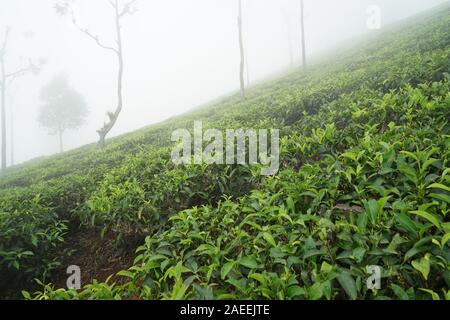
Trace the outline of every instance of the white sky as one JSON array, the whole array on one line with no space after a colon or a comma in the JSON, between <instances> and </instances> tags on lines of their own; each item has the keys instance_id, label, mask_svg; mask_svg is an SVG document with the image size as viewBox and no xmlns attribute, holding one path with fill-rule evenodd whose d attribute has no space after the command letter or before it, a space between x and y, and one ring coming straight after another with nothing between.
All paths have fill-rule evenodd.
<instances>
[{"instance_id":1,"label":"white sky","mask_svg":"<svg viewBox=\"0 0 450 320\"><path fill-rule=\"evenodd\" d=\"M110 136L128 132L184 112L217 97L238 89L239 83L239 50L237 38L237 0L137 0L139 12L123 21L125 60L124 110ZM91 40L72 27L70 23L56 14L53 8L55 0L0 0L0 43L3 39L4 27L8 24L12 30L8 53L9 71L13 71L30 57L47 59L47 64L40 76L28 76L17 80L7 95L9 124L9 110L14 109L15 163L39 156L55 153L58 149L57 137L48 135L46 130L36 123L40 89L56 74L63 71L69 75L72 85L86 97L91 113L86 126L75 132L68 132L65 136L66 149L97 141L96 130L103 124L106 110L114 110L116 103L116 59L110 52L101 49ZM287 26L291 27L296 61L300 59L299 0L243 0L244 12L244 28L251 80L258 80L289 65ZM447 1L436 0L305 0L308 55L313 55L344 40L366 32L367 6L377 4L382 8L382 23L387 24ZM112 43L114 26L108 0L78 0L81 23L105 42ZM30 30L34 36L29 38Z\"/></svg>"}]
</instances>

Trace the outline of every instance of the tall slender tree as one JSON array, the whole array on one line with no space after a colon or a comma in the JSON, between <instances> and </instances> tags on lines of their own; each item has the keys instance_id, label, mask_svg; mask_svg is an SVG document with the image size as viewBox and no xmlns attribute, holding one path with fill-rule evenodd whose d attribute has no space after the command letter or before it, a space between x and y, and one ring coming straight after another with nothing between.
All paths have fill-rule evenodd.
<instances>
[{"instance_id":1,"label":"tall slender tree","mask_svg":"<svg viewBox=\"0 0 450 320\"><path fill-rule=\"evenodd\" d=\"M101 48L110 51L116 56L118 64L117 81L117 105L114 111L107 111L108 121L104 123L102 128L97 131L99 138L99 146L104 147L107 135L108 135L115 125L123 109L123 85L124 63L123 45L122 26L122 21L126 16L134 14L137 10L134 5L135 5L136 0L131 0L123 3L118 0L108 0L113 12L114 18L114 31L116 38L116 45L107 45L102 42L98 36L92 33L87 29L83 28L79 25L70 2L66 0L55 5L55 8L58 14L65 16L70 15L75 26L84 34L91 39Z\"/></svg>"},{"instance_id":2,"label":"tall slender tree","mask_svg":"<svg viewBox=\"0 0 450 320\"><path fill-rule=\"evenodd\" d=\"M243 29L242 4L242 0L238 0L238 28L239 36L240 58L240 88L241 98L245 100L245 81L244 77L245 71L245 53L243 35Z\"/></svg>"},{"instance_id":3,"label":"tall slender tree","mask_svg":"<svg viewBox=\"0 0 450 320\"><path fill-rule=\"evenodd\" d=\"M6 169L7 165L7 139L6 116L6 96L8 88L14 80L18 78L27 74L32 73L37 74L40 67L36 66L30 59L27 65L18 68L11 72L7 71L7 55L8 43L11 30L9 27L6 27L3 40L0 46L0 93L1 107L0 111L1 121L0 125L2 138L1 139L1 168L2 170ZM41 60L41 67L43 63L43 60Z\"/></svg>"},{"instance_id":4,"label":"tall slender tree","mask_svg":"<svg viewBox=\"0 0 450 320\"><path fill-rule=\"evenodd\" d=\"M15 137L14 136L14 109L12 101L10 96L10 98L9 101L11 105L10 112L10 166L13 166L14 164L14 141Z\"/></svg>"},{"instance_id":5,"label":"tall slender tree","mask_svg":"<svg viewBox=\"0 0 450 320\"><path fill-rule=\"evenodd\" d=\"M2 145L2 149L1 166L2 170L6 169L7 164L6 163L6 115L6 72L5 61L6 51L10 29L7 26L4 39L0 52L0 58L1 78L0 82L1 96L1 123Z\"/></svg>"},{"instance_id":6,"label":"tall slender tree","mask_svg":"<svg viewBox=\"0 0 450 320\"><path fill-rule=\"evenodd\" d=\"M288 46L289 54L289 63L291 70L294 66L294 50L293 46L292 37L291 23L288 15L285 10L282 10L283 17L286 25L286 30Z\"/></svg>"},{"instance_id":7,"label":"tall slender tree","mask_svg":"<svg viewBox=\"0 0 450 320\"><path fill-rule=\"evenodd\" d=\"M305 27L304 0L301 0L301 31L302 51L302 65L303 69L306 69L307 65L306 52L306 44Z\"/></svg>"},{"instance_id":8,"label":"tall slender tree","mask_svg":"<svg viewBox=\"0 0 450 320\"><path fill-rule=\"evenodd\" d=\"M244 48L245 52L245 67L246 71L245 73L246 75L247 87L249 87L251 82L250 79L250 68L248 56L248 51L247 47Z\"/></svg>"}]
</instances>

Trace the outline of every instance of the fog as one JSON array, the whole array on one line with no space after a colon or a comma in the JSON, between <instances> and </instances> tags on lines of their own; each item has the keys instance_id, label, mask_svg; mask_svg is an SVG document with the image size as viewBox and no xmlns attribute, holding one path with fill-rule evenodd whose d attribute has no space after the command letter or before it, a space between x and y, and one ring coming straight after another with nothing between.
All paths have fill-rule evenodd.
<instances>
[{"instance_id":1,"label":"fog","mask_svg":"<svg viewBox=\"0 0 450 320\"><path fill-rule=\"evenodd\" d=\"M139 11L123 20L123 33L125 68L124 81L124 109L109 137L132 131L182 113L211 100L239 89L239 65L240 57L237 24L238 0L139 0L135 3ZM39 95L42 88L56 75L63 72L69 77L71 85L85 97L90 113L86 125L79 130L65 132L64 143L66 150L97 141L97 131L106 119L106 111L116 109L117 60L113 53L98 47L95 42L75 28L69 19L57 15L54 9L55 0L0 0L0 45L3 39L5 27L9 26L11 30L7 53L8 69L13 72L31 59L45 58L46 63L39 75L27 75L16 79L7 92L8 163L11 163L10 151L11 131L14 139L14 164L38 157L59 152L58 138L52 135L36 121L40 104ZM300 0L243 0L243 28L250 82L254 82L288 67L290 62L288 30L290 30L295 63L297 67L301 61L300 32ZM305 0L307 54L309 59L343 41L368 32L378 32L367 29L368 5L378 5L381 9L381 22L384 26L445 2L440 0ZM79 24L88 29L105 43L114 44L115 37L113 15L107 0L79 0L77 13ZM14 121L11 129L11 110Z\"/></svg>"}]
</instances>

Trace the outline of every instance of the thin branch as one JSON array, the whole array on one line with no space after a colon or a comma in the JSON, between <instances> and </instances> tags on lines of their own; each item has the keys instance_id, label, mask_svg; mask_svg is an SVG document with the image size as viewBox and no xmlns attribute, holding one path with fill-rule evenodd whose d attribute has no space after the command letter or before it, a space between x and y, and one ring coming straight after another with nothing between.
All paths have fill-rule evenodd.
<instances>
[{"instance_id":1,"label":"thin branch","mask_svg":"<svg viewBox=\"0 0 450 320\"><path fill-rule=\"evenodd\" d=\"M31 66L29 66L25 68L22 68L16 71L5 75L5 79L14 78L18 77L25 74L33 69Z\"/></svg>"},{"instance_id":2,"label":"thin branch","mask_svg":"<svg viewBox=\"0 0 450 320\"><path fill-rule=\"evenodd\" d=\"M113 51L114 52L117 54L119 53L117 49L113 47L105 45L101 42L98 36L94 35L87 30L88 29L83 29L79 28L80 31L95 41L97 45L104 49Z\"/></svg>"},{"instance_id":3,"label":"thin branch","mask_svg":"<svg viewBox=\"0 0 450 320\"><path fill-rule=\"evenodd\" d=\"M1 57L2 55L3 57L6 52L6 49L9 35L10 31L10 28L8 27L6 27L5 36L0 53Z\"/></svg>"},{"instance_id":4,"label":"thin branch","mask_svg":"<svg viewBox=\"0 0 450 320\"><path fill-rule=\"evenodd\" d=\"M131 0L123 6L121 13L120 12L119 17L122 17L127 14L132 14L136 12L138 10L132 8L133 4L138 0Z\"/></svg>"},{"instance_id":5,"label":"thin branch","mask_svg":"<svg viewBox=\"0 0 450 320\"><path fill-rule=\"evenodd\" d=\"M114 1L110 0L107 2L109 2L111 6L115 9L117 8L117 3Z\"/></svg>"},{"instance_id":6,"label":"thin branch","mask_svg":"<svg viewBox=\"0 0 450 320\"><path fill-rule=\"evenodd\" d=\"M64 4L59 6L55 6L56 10L61 14L64 15L70 14L72 21L72 22L77 29L78 29L84 34L93 40L94 40L97 45L102 48L108 50L115 52L117 54L119 53L117 49L111 46L106 45L100 41L99 37L98 36L91 33L88 29L84 28L83 28L79 25L75 15L75 13L72 7L66 3ZM114 6L114 5L111 0L109 0L109 3Z\"/></svg>"},{"instance_id":7,"label":"thin branch","mask_svg":"<svg viewBox=\"0 0 450 320\"><path fill-rule=\"evenodd\" d=\"M5 68L4 64L5 64L4 58L5 58L6 51L10 29L9 27L6 27L5 35L0 52L0 60L1 72L0 83L0 87L2 87L6 86L6 78L4 72L5 74Z\"/></svg>"}]
</instances>

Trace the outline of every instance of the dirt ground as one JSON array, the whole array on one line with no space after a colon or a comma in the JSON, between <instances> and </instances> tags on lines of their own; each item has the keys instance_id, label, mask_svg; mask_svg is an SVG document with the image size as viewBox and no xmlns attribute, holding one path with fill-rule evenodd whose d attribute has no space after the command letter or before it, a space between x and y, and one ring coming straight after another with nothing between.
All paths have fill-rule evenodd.
<instances>
[{"instance_id":1,"label":"dirt ground","mask_svg":"<svg viewBox=\"0 0 450 320\"><path fill-rule=\"evenodd\" d=\"M80 267L81 271L81 286L91 283L95 280L102 282L106 281L109 276L114 275L119 271L126 270L131 267L136 256L135 251L137 247L141 244L135 239L127 241L119 247L116 244L116 237L112 234L108 234L102 239L98 230L92 230L88 231L79 231L70 236L68 235L65 247L72 252L69 256L62 259L62 265L55 273L53 280L49 282L54 284L56 288L67 288L66 282L70 274L67 274L67 268L72 265ZM125 279L119 276L114 276L111 281L118 283L122 283Z\"/></svg>"}]
</instances>

